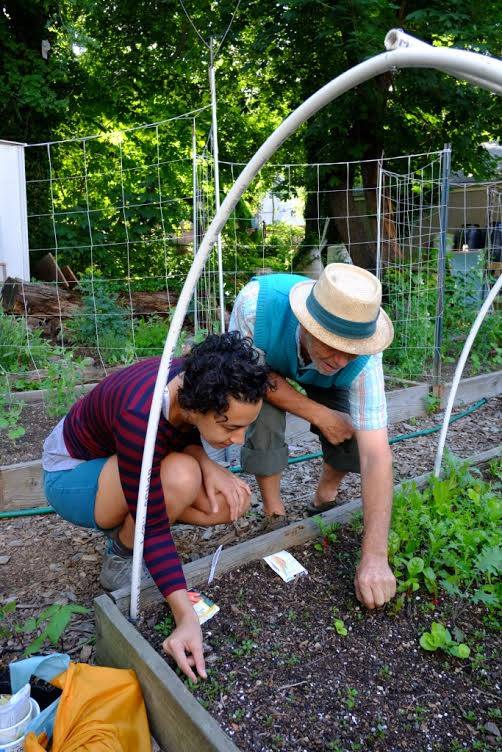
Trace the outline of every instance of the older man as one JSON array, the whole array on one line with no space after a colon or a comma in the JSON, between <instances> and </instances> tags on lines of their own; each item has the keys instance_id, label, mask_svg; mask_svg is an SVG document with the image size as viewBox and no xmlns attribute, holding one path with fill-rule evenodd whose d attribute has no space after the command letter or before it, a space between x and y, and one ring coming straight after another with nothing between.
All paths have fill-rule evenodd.
<instances>
[{"instance_id":1,"label":"older man","mask_svg":"<svg viewBox=\"0 0 502 752\"><path fill-rule=\"evenodd\" d=\"M308 510L310 514L320 513L334 506L340 482L347 472L361 472L364 522L361 559L355 577L356 596L369 608L381 606L395 595L395 579L388 564L387 546L392 502L392 457L387 436L387 416L381 353L393 340L392 322L381 308L381 286L379 280L366 270L347 264L329 264L317 282L291 273L254 277L238 294L230 321L230 328L250 337L272 370L276 388L269 391L258 418L248 431L241 456L243 470L256 476L263 500L264 511L272 526L284 520L285 510L280 491L281 474L287 464L288 448L285 442L285 413L289 412L308 420L320 438L324 461L316 492ZM303 395L286 380L296 381L306 391Z\"/></svg>"}]
</instances>

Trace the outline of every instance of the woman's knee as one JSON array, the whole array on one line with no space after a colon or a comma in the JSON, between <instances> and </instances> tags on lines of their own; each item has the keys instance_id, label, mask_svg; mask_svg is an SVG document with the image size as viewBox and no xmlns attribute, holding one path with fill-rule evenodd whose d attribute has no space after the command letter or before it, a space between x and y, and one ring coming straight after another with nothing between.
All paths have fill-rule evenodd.
<instances>
[{"instance_id":1,"label":"woman's knee","mask_svg":"<svg viewBox=\"0 0 502 752\"><path fill-rule=\"evenodd\" d=\"M165 496L183 497L188 496L194 499L200 490L202 483L202 476L199 464L193 457L182 453L172 452L161 462L161 480Z\"/></svg>"}]
</instances>

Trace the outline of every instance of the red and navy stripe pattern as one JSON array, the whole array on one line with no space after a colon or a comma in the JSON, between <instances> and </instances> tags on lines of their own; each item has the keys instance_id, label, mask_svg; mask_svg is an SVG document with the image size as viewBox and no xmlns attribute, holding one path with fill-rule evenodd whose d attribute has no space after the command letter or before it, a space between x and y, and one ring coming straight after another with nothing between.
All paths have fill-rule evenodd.
<instances>
[{"instance_id":1,"label":"red and navy stripe pattern","mask_svg":"<svg viewBox=\"0 0 502 752\"><path fill-rule=\"evenodd\" d=\"M72 407L64 422L63 433L65 444L71 457L86 460L117 455L121 485L131 514L135 520L142 458L148 419L160 358L150 358L111 374ZM173 451L181 451L190 445L200 444L200 434L194 429L189 432L181 432L174 427L161 415L154 451L145 530L144 559L153 579L165 597L175 590L187 588L181 565L171 534L160 477L160 466L164 456ZM183 359L173 360L169 376L169 382L183 369Z\"/></svg>"}]
</instances>

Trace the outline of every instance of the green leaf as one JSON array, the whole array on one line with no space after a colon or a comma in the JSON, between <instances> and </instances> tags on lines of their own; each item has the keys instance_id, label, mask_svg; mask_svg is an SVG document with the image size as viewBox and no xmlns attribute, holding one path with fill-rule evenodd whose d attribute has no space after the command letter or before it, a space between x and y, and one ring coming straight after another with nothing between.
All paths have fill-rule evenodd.
<instances>
[{"instance_id":1,"label":"green leaf","mask_svg":"<svg viewBox=\"0 0 502 752\"><path fill-rule=\"evenodd\" d=\"M437 650L439 646L437 642L431 633L427 632L421 635L419 642L420 645L424 650L433 652Z\"/></svg>"},{"instance_id":2,"label":"green leaf","mask_svg":"<svg viewBox=\"0 0 502 752\"><path fill-rule=\"evenodd\" d=\"M338 634L342 636L347 636L348 632L347 628L346 628L344 623L343 620L339 619L335 619L334 622L335 629Z\"/></svg>"},{"instance_id":3,"label":"green leaf","mask_svg":"<svg viewBox=\"0 0 502 752\"><path fill-rule=\"evenodd\" d=\"M71 620L72 614L71 609L63 606L58 613L54 614L46 628L46 633L48 638L53 644L57 644L61 636Z\"/></svg>"},{"instance_id":4,"label":"green leaf","mask_svg":"<svg viewBox=\"0 0 502 752\"><path fill-rule=\"evenodd\" d=\"M502 546L498 545L492 547L486 545L476 559L476 566L479 571L490 574L497 575L502 572Z\"/></svg>"},{"instance_id":5,"label":"green leaf","mask_svg":"<svg viewBox=\"0 0 502 752\"><path fill-rule=\"evenodd\" d=\"M461 659L465 659L469 657L470 653L470 649L464 642L459 644L454 644L448 647L447 651L450 654Z\"/></svg>"},{"instance_id":6,"label":"green leaf","mask_svg":"<svg viewBox=\"0 0 502 752\"><path fill-rule=\"evenodd\" d=\"M25 428L21 426L17 426L17 427L10 429L7 434L10 439L14 441L15 440L23 436L26 432Z\"/></svg>"},{"instance_id":7,"label":"green leaf","mask_svg":"<svg viewBox=\"0 0 502 752\"><path fill-rule=\"evenodd\" d=\"M46 638L45 632L41 632L43 633L37 637L26 649L24 652L24 656L28 656L39 651L42 647L45 642Z\"/></svg>"},{"instance_id":8,"label":"green leaf","mask_svg":"<svg viewBox=\"0 0 502 752\"><path fill-rule=\"evenodd\" d=\"M414 557L407 562L407 568L409 573L411 577L415 577L423 571L424 567L424 562L422 558L418 557Z\"/></svg>"},{"instance_id":9,"label":"green leaf","mask_svg":"<svg viewBox=\"0 0 502 752\"><path fill-rule=\"evenodd\" d=\"M37 619L33 617L29 617L19 629L22 632L26 634L30 633L36 630L38 625L37 620Z\"/></svg>"},{"instance_id":10,"label":"green leaf","mask_svg":"<svg viewBox=\"0 0 502 752\"><path fill-rule=\"evenodd\" d=\"M448 629L444 627L444 625L439 622L433 622L431 626L431 633L434 639L440 647L447 644L451 641L451 634Z\"/></svg>"}]
</instances>

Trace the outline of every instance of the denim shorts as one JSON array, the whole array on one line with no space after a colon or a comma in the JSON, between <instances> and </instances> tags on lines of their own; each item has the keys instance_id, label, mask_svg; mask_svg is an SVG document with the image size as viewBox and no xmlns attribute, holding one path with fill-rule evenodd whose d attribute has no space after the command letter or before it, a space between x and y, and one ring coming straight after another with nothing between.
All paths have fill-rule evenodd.
<instances>
[{"instance_id":1,"label":"denim shorts","mask_svg":"<svg viewBox=\"0 0 502 752\"><path fill-rule=\"evenodd\" d=\"M64 519L80 527L102 530L95 521L94 511L100 473L109 458L105 457L83 462L72 469L51 471L44 470L43 474L44 492L51 507Z\"/></svg>"}]
</instances>

